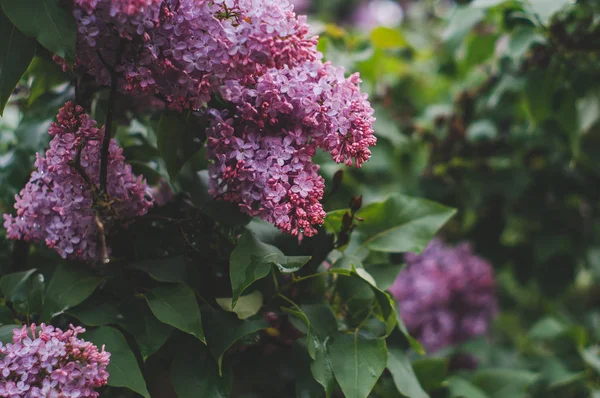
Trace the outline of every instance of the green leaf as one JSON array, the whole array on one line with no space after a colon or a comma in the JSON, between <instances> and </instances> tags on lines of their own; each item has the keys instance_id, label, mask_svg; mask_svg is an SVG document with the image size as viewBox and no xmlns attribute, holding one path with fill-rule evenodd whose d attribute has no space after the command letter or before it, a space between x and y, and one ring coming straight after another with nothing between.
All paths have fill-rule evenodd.
<instances>
[{"instance_id":1,"label":"green leaf","mask_svg":"<svg viewBox=\"0 0 600 398\"><path fill-rule=\"evenodd\" d=\"M538 15L542 23L542 24L546 25L554 14L563 8L565 5L572 4L569 0L529 0L524 3L528 5L532 12Z\"/></svg>"},{"instance_id":2,"label":"green leaf","mask_svg":"<svg viewBox=\"0 0 600 398\"><path fill-rule=\"evenodd\" d=\"M246 319L254 315L259 311L263 304L263 295L259 291L255 291L250 294L246 295L240 297L237 304L235 308L236 309L232 308L232 298L219 298L215 299L217 303L220 307L226 311L232 312L236 313L239 319Z\"/></svg>"},{"instance_id":3,"label":"green leaf","mask_svg":"<svg viewBox=\"0 0 600 398\"><path fill-rule=\"evenodd\" d=\"M115 387L125 387L141 395L146 398L151 398L147 389L146 384L135 357L123 335L117 330L111 327L105 326L89 331L84 334L86 340L90 341L99 347L105 346L106 351L111 353L110 362L106 370L109 374L108 385Z\"/></svg>"},{"instance_id":4,"label":"green leaf","mask_svg":"<svg viewBox=\"0 0 600 398\"><path fill-rule=\"evenodd\" d=\"M454 376L448 379L448 387L452 398L489 398L489 396L470 382L464 379L457 376Z\"/></svg>"},{"instance_id":5,"label":"green leaf","mask_svg":"<svg viewBox=\"0 0 600 398\"><path fill-rule=\"evenodd\" d=\"M74 18L67 7L61 7L60 0L23 0L19 1L9 0L0 0L0 4L4 12L19 30L28 36L34 37L45 47L51 52L65 59L70 62L74 61L77 29Z\"/></svg>"},{"instance_id":6,"label":"green leaf","mask_svg":"<svg viewBox=\"0 0 600 398\"><path fill-rule=\"evenodd\" d=\"M39 314L42 312L44 304L45 279L43 274L37 273L30 278L27 299L27 308L29 314Z\"/></svg>"},{"instance_id":7,"label":"green leaf","mask_svg":"<svg viewBox=\"0 0 600 398\"><path fill-rule=\"evenodd\" d=\"M331 361L328 355L326 344L313 338L311 351L313 351L314 359L310 366L311 372L315 380L322 386L325 391L327 398L331 397L335 388L335 378Z\"/></svg>"},{"instance_id":8,"label":"green leaf","mask_svg":"<svg viewBox=\"0 0 600 398\"><path fill-rule=\"evenodd\" d=\"M458 7L454 11L451 16L447 27L442 37L451 51L457 49L460 44L473 27L483 19L485 15L485 11L481 8L466 6Z\"/></svg>"},{"instance_id":9,"label":"green leaf","mask_svg":"<svg viewBox=\"0 0 600 398\"><path fill-rule=\"evenodd\" d=\"M176 179L183 165L197 152L201 149L201 144L194 139L201 130L198 126L192 112L187 112L182 114L174 112L164 112L160 120L157 132L157 145L161 156L167 166L167 170L172 181Z\"/></svg>"},{"instance_id":10,"label":"green leaf","mask_svg":"<svg viewBox=\"0 0 600 398\"><path fill-rule=\"evenodd\" d=\"M240 320L234 314L220 311L210 310L203 311L205 334L206 332L207 345L213 356L217 362L221 371L223 355L237 340L249 334L257 332L268 327L266 321L262 319L252 320Z\"/></svg>"},{"instance_id":11,"label":"green leaf","mask_svg":"<svg viewBox=\"0 0 600 398\"><path fill-rule=\"evenodd\" d=\"M553 97L561 82L559 66L552 64L543 70L534 70L530 72L527 78L524 92L526 101L527 109L531 118L534 123L539 124L553 116Z\"/></svg>"},{"instance_id":12,"label":"green leaf","mask_svg":"<svg viewBox=\"0 0 600 398\"><path fill-rule=\"evenodd\" d=\"M118 324L127 331L134 337L142 355L144 361L161 348L171 335L173 331L172 327L164 323L160 322L150 310L148 306L144 301L132 299L127 301L120 306L120 314Z\"/></svg>"},{"instance_id":13,"label":"green leaf","mask_svg":"<svg viewBox=\"0 0 600 398\"><path fill-rule=\"evenodd\" d=\"M59 265L56 269L49 284L45 297L42 318L44 320L49 320L56 316L61 314L70 308L79 304L92 294L102 279L89 272L82 267L73 266Z\"/></svg>"},{"instance_id":14,"label":"green leaf","mask_svg":"<svg viewBox=\"0 0 600 398\"><path fill-rule=\"evenodd\" d=\"M413 361L413 369L421 385L425 391L432 391L438 389L446 379L448 367L448 360L444 358L424 358Z\"/></svg>"},{"instance_id":15,"label":"green leaf","mask_svg":"<svg viewBox=\"0 0 600 398\"><path fill-rule=\"evenodd\" d=\"M205 342L200 310L196 298L194 291L188 286L181 284L175 285L165 285L157 287L145 296L151 310L160 321L192 335L199 339L200 341Z\"/></svg>"},{"instance_id":16,"label":"green leaf","mask_svg":"<svg viewBox=\"0 0 600 398\"><path fill-rule=\"evenodd\" d=\"M581 351L581 355L584 361L593 369L600 375L600 346L591 346Z\"/></svg>"},{"instance_id":17,"label":"green leaf","mask_svg":"<svg viewBox=\"0 0 600 398\"><path fill-rule=\"evenodd\" d=\"M371 340L365 338L356 333L351 334L340 334L336 335L328 346L328 354L336 380L337 380L346 398L367 398L386 367L387 361L387 353L385 341L381 339Z\"/></svg>"},{"instance_id":18,"label":"green leaf","mask_svg":"<svg viewBox=\"0 0 600 398\"><path fill-rule=\"evenodd\" d=\"M389 197L385 202L372 203L357 212L357 216L365 219L357 227L357 236L361 245L357 251L358 255L366 248L375 251L396 253L401 252L421 252L444 224L455 214L455 210L428 200L408 197L401 195Z\"/></svg>"},{"instance_id":19,"label":"green leaf","mask_svg":"<svg viewBox=\"0 0 600 398\"><path fill-rule=\"evenodd\" d=\"M127 268L141 271L147 273L155 280L159 282L174 283L183 283L188 280L187 267L185 259L182 255L175 257L154 259L150 259L128 265Z\"/></svg>"},{"instance_id":20,"label":"green leaf","mask_svg":"<svg viewBox=\"0 0 600 398\"><path fill-rule=\"evenodd\" d=\"M488 394L490 398L511 398L524 396L528 386L535 382L538 377L537 374L521 369L484 369L476 372L473 378L472 383Z\"/></svg>"},{"instance_id":21,"label":"green leaf","mask_svg":"<svg viewBox=\"0 0 600 398\"><path fill-rule=\"evenodd\" d=\"M402 319L399 312L396 310L396 323L400 331L408 341L412 349L417 353L421 355L425 355L425 350L423 346L416 339L411 336Z\"/></svg>"},{"instance_id":22,"label":"green leaf","mask_svg":"<svg viewBox=\"0 0 600 398\"><path fill-rule=\"evenodd\" d=\"M7 307L3 305L0 305L0 326L6 325L13 324L15 320L14 317L13 312Z\"/></svg>"},{"instance_id":23,"label":"green leaf","mask_svg":"<svg viewBox=\"0 0 600 398\"><path fill-rule=\"evenodd\" d=\"M0 290L9 302L20 301L26 300L30 277L38 270L32 269L30 270L4 275L0 280Z\"/></svg>"},{"instance_id":24,"label":"green leaf","mask_svg":"<svg viewBox=\"0 0 600 398\"><path fill-rule=\"evenodd\" d=\"M37 99L59 85L66 81L66 77L61 67L50 59L44 58L40 56L35 56L26 72L26 77L34 79L33 80L30 87L30 92L26 103L30 106L35 103Z\"/></svg>"},{"instance_id":25,"label":"green leaf","mask_svg":"<svg viewBox=\"0 0 600 398\"><path fill-rule=\"evenodd\" d=\"M561 335L567 331L568 327L562 322L555 318L551 317L545 317L534 324L531 328L528 333L529 337L533 339L552 339L557 337Z\"/></svg>"},{"instance_id":26,"label":"green leaf","mask_svg":"<svg viewBox=\"0 0 600 398\"><path fill-rule=\"evenodd\" d=\"M335 387L335 379L330 361L327 355L327 351L326 342L328 338L338 332L337 322L333 313L329 306L321 304L314 305L305 305L298 309L283 308L283 311L294 317L291 321L297 329L306 333L307 337L307 346L309 354L313 361L310 366L311 372L314 378L324 389L327 397L331 396ZM305 331L300 324L294 322L293 319L299 319L307 329Z\"/></svg>"},{"instance_id":27,"label":"green leaf","mask_svg":"<svg viewBox=\"0 0 600 398\"><path fill-rule=\"evenodd\" d=\"M5 14L0 11L0 49L0 116L2 116L4 108L13 90L29 66L35 54L36 44L35 40L27 37L20 32L7 17Z\"/></svg>"},{"instance_id":28,"label":"green leaf","mask_svg":"<svg viewBox=\"0 0 600 398\"><path fill-rule=\"evenodd\" d=\"M232 307L235 307L240 296L246 288L256 281L265 277L270 273L272 265L276 265L280 271L285 273L297 271L310 260L310 257L303 256L299 257L287 257L280 250L274 246L263 243L258 239L254 233L247 231L240 237L237 245L233 251L230 258L230 274L232 289Z\"/></svg>"},{"instance_id":29,"label":"green leaf","mask_svg":"<svg viewBox=\"0 0 600 398\"><path fill-rule=\"evenodd\" d=\"M12 343L13 339L13 330L17 328L21 328L21 325L11 324L13 325L6 325L0 326L0 341L4 344L8 343Z\"/></svg>"},{"instance_id":30,"label":"green leaf","mask_svg":"<svg viewBox=\"0 0 600 398\"><path fill-rule=\"evenodd\" d=\"M393 264L386 263L382 264L377 264L366 266L366 269L369 273L374 279L378 287L383 290L387 290L392 286L398 275L405 265L401 264Z\"/></svg>"},{"instance_id":31,"label":"green leaf","mask_svg":"<svg viewBox=\"0 0 600 398\"><path fill-rule=\"evenodd\" d=\"M336 234L339 233L342 227L342 221L344 214L348 213L350 209L341 209L328 212L324 221L324 227L327 232Z\"/></svg>"},{"instance_id":32,"label":"green leaf","mask_svg":"<svg viewBox=\"0 0 600 398\"><path fill-rule=\"evenodd\" d=\"M372 30L371 35L371 41L375 47L383 49L397 49L405 47L407 43L404 37L400 31L396 29L392 29L387 27L380 26Z\"/></svg>"},{"instance_id":33,"label":"green leaf","mask_svg":"<svg viewBox=\"0 0 600 398\"><path fill-rule=\"evenodd\" d=\"M414 372L410 361L402 349L396 346L390 346L388 349L388 356L387 367L391 374L398 391L408 398L429 398L429 396L422 388Z\"/></svg>"},{"instance_id":34,"label":"green leaf","mask_svg":"<svg viewBox=\"0 0 600 398\"><path fill-rule=\"evenodd\" d=\"M109 324L116 323L119 315L119 311L117 307L110 303L104 300L95 299L85 300L82 304L69 310L68 314L76 318L85 325L90 326L104 326Z\"/></svg>"},{"instance_id":35,"label":"green leaf","mask_svg":"<svg viewBox=\"0 0 600 398\"><path fill-rule=\"evenodd\" d=\"M211 357L207 347L197 343L190 342L183 347L177 354L171 366L170 376L178 398L197 398L200 391L203 398L228 398L231 394L231 375L227 374L222 377L220 376L218 366L213 357Z\"/></svg>"}]
</instances>

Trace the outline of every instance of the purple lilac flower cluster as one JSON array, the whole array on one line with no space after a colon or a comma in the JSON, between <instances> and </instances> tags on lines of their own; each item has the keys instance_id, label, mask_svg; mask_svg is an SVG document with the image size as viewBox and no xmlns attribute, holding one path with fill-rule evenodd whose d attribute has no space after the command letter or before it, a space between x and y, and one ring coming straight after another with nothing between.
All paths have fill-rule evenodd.
<instances>
[{"instance_id":1,"label":"purple lilac flower cluster","mask_svg":"<svg viewBox=\"0 0 600 398\"><path fill-rule=\"evenodd\" d=\"M53 138L44 158L37 153L36 167L24 189L16 197L17 216L4 215L4 226L8 231L8 237L12 239L24 239L30 241L45 241L48 247L55 249L64 258L74 258L86 261L94 261L102 257L100 241L104 232L99 229L98 220L102 221L103 229L110 229L111 223L119 219L126 219L145 214L152 205L150 191L142 177L135 177L115 141L111 140L108 161L107 190L108 197L100 200L99 183L101 142L105 129L98 129L95 122L80 107L68 102L59 112L57 119L50 127L49 133Z\"/></svg>"},{"instance_id":2,"label":"purple lilac flower cluster","mask_svg":"<svg viewBox=\"0 0 600 398\"><path fill-rule=\"evenodd\" d=\"M250 81L270 68L280 68L286 65L294 65L317 58L316 38L309 35L305 17L296 17L288 0L129 0L125 1L103 0L74 0L74 13L79 29L77 65L85 71L95 76L101 85L110 84L111 67L118 71L124 83L122 88L131 93L148 93L161 96L174 109L190 108L199 109L210 99L211 93L227 80Z\"/></svg>"},{"instance_id":3,"label":"purple lilac flower cluster","mask_svg":"<svg viewBox=\"0 0 600 398\"><path fill-rule=\"evenodd\" d=\"M320 61L321 55L316 49L317 38L309 35L305 17L297 17L289 0L130 0L121 3L110 0L74 0L80 40L77 64L104 84L110 83L110 65L124 77L122 89L132 93L158 95L173 109L204 108L212 95L220 94L235 111L207 110L214 120L207 133L210 161L211 191L214 196L240 204L242 211L273 223L285 232L310 236L316 233L315 227L323 223L325 214L320 203L324 190L324 182L311 160L317 148L329 151L336 162L360 167L370 156L369 147L377 142L373 134L373 111L365 95L360 92L358 74L345 79L343 70Z\"/></svg>"},{"instance_id":4,"label":"purple lilac flower cluster","mask_svg":"<svg viewBox=\"0 0 600 398\"><path fill-rule=\"evenodd\" d=\"M441 241L436 239L429 244L421 255L409 253L405 256L406 268L401 271L390 290L399 303L401 316L411 334L417 338L428 350L435 351L448 346L464 342L473 337L485 334L497 311L497 304L493 268L487 261L473 254L471 246L466 242L455 247L447 246Z\"/></svg>"},{"instance_id":5,"label":"purple lilac flower cluster","mask_svg":"<svg viewBox=\"0 0 600 398\"><path fill-rule=\"evenodd\" d=\"M94 398L100 395L94 390L106 384L109 376L106 369L110 359L110 353L106 352L103 345L100 352L96 346L76 337L85 332L84 328L71 326L69 330L64 332L57 328L43 324L38 327L33 324L13 330L13 342L3 346L0 342L0 397L17 398Z\"/></svg>"},{"instance_id":6,"label":"purple lilac flower cluster","mask_svg":"<svg viewBox=\"0 0 600 398\"><path fill-rule=\"evenodd\" d=\"M224 98L236 105L235 112L212 110L215 117L212 128L208 132L209 155L214 161L209 170L213 195L222 195L228 200L238 203L246 213L269 221L284 231L295 235L299 233L311 236L316 233L315 225L322 224L325 214L319 200L323 197L324 181L318 174L319 167L311 161L318 147L329 152L336 162L360 166L371 157L369 147L376 143L372 128L373 111L359 87L360 78L355 74L346 79L342 68L335 68L328 63L316 61L294 68L273 69L258 78L255 84L244 85L237 81L229 81L221 90Z\"/></svg>"}]
</instances>

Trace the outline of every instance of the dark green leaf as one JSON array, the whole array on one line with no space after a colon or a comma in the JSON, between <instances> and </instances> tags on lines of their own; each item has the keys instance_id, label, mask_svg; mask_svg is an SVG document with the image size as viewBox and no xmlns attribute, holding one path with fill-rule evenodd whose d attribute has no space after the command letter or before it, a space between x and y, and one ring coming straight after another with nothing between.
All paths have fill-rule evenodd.
<instances>
[{"instance_id":1,"label":"dark green leaf","mask_svg":"<svg viewBox=\"0 0 600 398\"><path fill-rule=\"evenodd\" d=\"M404 266L403 264L389 264L379 264L371 265L365 268L374 279L378 287L382 290L387 290L392 286L398 275Z\"/></svg>"},{"instance_id":2,"label":"dark green leaf","mask_svg":"<svg viewBox=\"0 0 600 398\"><path fill-rule=\"evenodd\" d=\"M182 255L177 257L162 258L154 259L150 259L131 264L127 268L134 269L145 272L151 276L155 280L159 282L174 283L183 283L188 280L187 267L185 259Z\"/></svg>"},{"instance_id":3,"label":"dark green leaf","mask_svg":"<svg viewBox=\"0 0 600 398\"><path fill-rule=\"evenodd\" d=\"M440 388L447 376L448 364L448 360L443 358L424 358L413 361L413 369L424 390L429 392Z\"/></svg>"},{"instance_id":4,"label":"dark green leaf","mask_svg":"<svg viewBox=\"0 0 600 398\"><path fill-rule=\"evenodd\" d=\"M240 297L235 308L232 308L232 298L219 298L215 299L219 306L226 311L232 312L236 313L239 319L246 319L254 315L259 311L263 304L263 296L258 290Z\"/></svg>"},{"instance_id":5,"label":"dark green leaf","mask_svg":"<svg viewBox=\"0 0 600 398\"><path fill-rule=\"evenodd\" d=\"M202 324L201 315L194 291L188 286L182 284L158 286L145 296L150 308L154 314L160 321L192 335L205 343L205 339Z\"/></svg>"},{"instance_id":6,"label":"dark green leaf","mask_svg":"<svg viewBox=\"0 0 600 398\"><path fill-rule=\"evenodd\" d=\"M324 223L324 227L328 232L338 234L342 227L342 221L344 214L348 213L350 209L340 209L338 210L331 211L327 213Z\"/></svg>"},{"instance_id":7,"label":"dark green leaf","mask_svg":"<svg viewBox=\"0 0 600 398\"><path fill-rule=\"evenodd\" d=\"M223 356L228 349L237 341L241 338L247 335L258 331L267 328L268 324L263 319L251 320L240 320L234 314L210 309L203 312L204 325L208 347L221 369Z\"/></svg>"},{"instance_id":8,"label":"dark green leaf","mask_svg":"<svg viewBox=\"0 0 600 398\"><path fill-rule=\"evenodd\" d=\"M465 6L462 7L456 7L451 17L447 27L443 35L443 37L446 43L451 50L455 50L459 46L463 39L475 25L483 19L486 13L480 8Z\"/></svg>"},{"instance_id":9,"label":"dark green leaf","mask_svg":"<svg viewBox=\"0 0 600 398\"><path fill-rule=\"evenodd\" d=\"M106 370L109 374L108 385L115 387L125 387L147 398L151 398L146 386L146 384L135 357L123 335L117 330L111 327L104 326L85 333L85 340L90 341L99 347L105 346L106 351L111 353L110 362Z\"/></svg>"},{"instance_id":10,"label":"dark green leaf","mask_svg":"<svg viewBox=\"0 0 600 398\"><path fill-rule=\"evenodd\" d=\"M68 309L68 314L80 320L84 325L91 326L103 326L117 322L119 312L118 308L112 304L104 300L95 299L85 300L82 304L69 310Z\"/></svg>"},{"instance_id":11,"label":"dark green leaf","mask_svg":"<svg viewBox=\"0 0 600 398\"><path fill-rule=\"evenodd\" d=\"M60 66L51 60L36 55L31 63L26 73L26 76L33 79L30 89L29 96L27 100L28 106L34 104L37 99L52 89L66 81L65 73L62 70Z\"/></svg>"},{"instance_id":12,"label":"dark green leaf","mask_svg":"<svg viewBox=\"0 0 600 398\"><path fill-rule=\"evenodd\" d=\"M61 265L56 268L49 284L45 297L42 319L49 320L70 308L79 304L92 294L102 280L82 267Z\"/></svg>"},{"instance_id":13,"label":"dark green leaf","mask_svg":"<svg viewBox=\"0 0 600 398\"><path fill-rule=\"evenodd\" d=\"M396 346L390 346L388 349L388 356L387 367L391 374L398 391L408 398L429 398L429 396L422 388L413 370L411 362L401 348Z\"/></svg>"},{"instance_id":14,"label":"dark green leaf","mask_svg":"<svg viewBox=\"0 0 600 398\"><path fill-rule=\"evenodd\" d=\"M231 377L228 373L221 377L219 373L219 369L217 364L210 354L207 348L200 344L191 342L177 353L171 366L170 375L175 390L179 398L197 398L201 392L203 398L226 398L230 397L231 383Z\"/></svg>"},{"instance_id":15,"label":"dark green leaf","mask_svg":"<svg viewBox=\"0 0 600 398\"><path fill-rule=\"evenodd\" d=\"M274 246L263 243L250 231L246 231L240 238L236 247L233 251L230 258L230 275L232 287L232 304L234 309L240 296L246 288L256 281L265 277L270 273L272 265L276 265L281 272L294 272L302 267L311 257L287 257L280 250Z\"/></svg>"},{"instance_id":16,"label":"dark green leaf","mask_svg":"<svg viewBox=\"0 0 600 398\"><path fill-rule=\"evenodd\" d=\"M370 204L359 211L356 215L364 219L357 227L359 243L361 243L358 253L367 248L374 251L389 252L421 252L438 231L454 214L455 210L427 200L398 195L391 197L385 201Z\"/></svg>"},{"instance_id":17,"label":"dark green leaf","mask_svg":"<svg viewBox=\"0 0 600 398\"><path fill-rule=\"evenodd\" d=\"M600 374L600 346L593 346L586 349L581 352L582 357L587 364L599 374Z\"/></svg>"},{"instance_id":18,"label":"dark green leaf","mask_svg":"<svg viewBox=\"0 0 600 398\"><path fill-rule=\"evenodd\" d=\"M528 386L532 384L537 378L536 374L526 370L512 369L484 369L476 372L473 378L473 383L492 398L511 398L524 396Z\"/></svg>"},{"instance_id":19,"label":"dark green leaf","mask_svg":"<svg viewBox=\"0 0 600 398\"><path fill-rule=\"evenodd\" d=\"M164 323L160 322L150 310L145 302L140 300L129 300L120 306L120 314L118 324L134 336L141 353L144 361L153 354L159 350L168 339L173 331L172 327Z\"/></svg>"},{"instance_id":20,"label":"dark green leaf","mask_svg":"<svg viewBox=\"0 0 600 398\"><path fill-rule=\"evenodd\" d=\"M339 384L344 394L348 398L367 398L386 367L387 361L387 351L385 341L381 339L371 340L365 338L356 333L351 334L339 334L333 337L332 341L328 345L328 354L335 377Z\"/></svg>"},{"instance_id":21,"label":"dark green leaf","mask_svg":"<svg viewBox=\"0 0 600 398\"><path fill-rule=\"evenodd\" d=\"M490 397L474 385L468 381L462 378L456 376L452 376L448 381L448 385L451 396L451 398L488 398Z\"/></svg>"},{"instance_id":22,"label":"dark green leaf","mask_svg":"<svg viewBox=\"0 0 600 398\"><path fill-rule=\"evenodd\" d=\"M26 300L30 277L38 270L32 268L31 270L8 274L0 278L0 290L9 302Z\"/></svg>"},{"instance_id":23,"label":"dark green leaf","mask_svg":"<svg viewBox=\"0 0 600 398\"><path fill-rule=\"evenodd\" d=\"M54 54L66 59L71 63L74 59L77 29L74 18L67 7L61 7L60 0L23 0L19 1L9 0L0 0L0 4L5 13L21 32L28 36L34 37L41 44Z\"/></svg>"},{"instance_id":24,"label":"dark green leaf","mask_svg":"<svg viewBox=\"0 0 600 398\"><path fill-rule=\"evenodd\" d=\"M161 156L165 162L171 180L176 179L182 167L202 146L199 140L197 142L195 139L200 130L195 122L192 112L186 112L183 114L172 112L167 112L162 114L157 133L158 137L157 144Z\"/></svg>"},{"instance_id":25,"label":"dark green leaf","mask_svg":"<svg viewBox=\"0 0 600 398\"><path fill-rule=\"evenodd\" d=\"M0 11L0 49L0 116L2 115L5 106L13 90L30 64L35 54L36 44L35 40L27 37L20 32L6 16L5 14Z\"/></svg>"},{"instance_id":26,"label":"dark green leaf","mask_svg":"<svg viewBox=\"0 0 600 398\"><path fill-rule=\"evenodd\" d=\"M13 324L11 325L4 325L0 326L0 341L4 344L8 343L12 343L13 339L13 330L17 328L21 328L21 326L19 325Z\"/></svg>"},{"instance_id":27,"label":"dark green leaf","mask_svg":"<svg viewBox=\"0 0 600 398\"><path fill-rule=\"evenodd\" d=\"M315 380L322 386L326 393L326 397L330 397L335 387L335 380L330 361L327 355L327 348L325 343L329 337L337 333L338 329L335 317L330 307L326 305L303 305L300 312L296 309L283 308L284 311L293 317L292 319L299 319L302 323L302 325L292 322L296 328L307 334L307 348L312 361L310 366L311 372Z\"/></svg>"},{"instance_id":28,"label":"dark green leaf","mask_svg":"<svg viewBox=\"0 0 600 398\"><path fill-rule=\"evenodd\" d=\"M14 316L11 310L7 307L3 305L0 305L0 326L5 325L13 324L15 321Z\"/></svg>"}]
</instances>

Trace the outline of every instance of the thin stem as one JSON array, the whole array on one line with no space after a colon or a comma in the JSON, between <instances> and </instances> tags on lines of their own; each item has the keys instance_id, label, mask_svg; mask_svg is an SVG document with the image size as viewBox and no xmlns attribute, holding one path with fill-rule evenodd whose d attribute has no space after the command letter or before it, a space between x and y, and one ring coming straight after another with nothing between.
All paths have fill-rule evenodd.
<instances>
[{"instance_id":1,"label":"thin stem","mask_svg":"<svg viewBox=\"0 0 600 398\"><path fill-rule=\"evenodd\" d=\"M117 92L119 75L115 69L119 62L124 49L124 41L121 39L117 53L115 66L111 71L111 84L106 115L106 119L104 129L104 134L101 152L100 177L100 191L106 194L108 167L108 162L110 143L112 136L112 128L114 108Z\"/></svg>"},{"instance_id":2,"label":"thin stem","mask_svg":"<svg viewBox=\"0 0 600 398\"><path fill-rule=\"evenodd\" d=\"M95 220L97 227L99 231L100 238L101 252L101 257L102 261L104 264L108 264L110 262L110 258L108 254L108 247L106 241L105 230L103 222L100 219L98 215L96 215Z\"/></svg>"},{"instance_id":3,"label":"thin stem","mask_svg":"<svg viewBox=\"0 0 600 398\"><path fill-rule=\"evenodd\" d=\"M79 147L75 158L70 164L80 175L92 191L95 192L96 187L87 174L84 169L81 165L81 159L82 147Z\"/></svg>"},{"instance_id":4,"label":"thin stem","mask_svg":"<svg viewBox=\"0 0 600 398\"><path fill-rule=\"evenodd\" d=\"M298 311L301 312L303 312L301 308L294 302L290 299L284 295L280 293L278 293L278 297L279 297L288 303Z\"/></svg>"},{"instance_id":5,"label":"thin stem","mask_svg":"<svg viewBox=\"0 0 600 398\"><path fill-rule=\"evenodd\" d=\"M325 271L320 273L312 274L307 276L299 277L292 279L292 283L297 283L310 279L317 277L328 275L331 273L329 271Z\"/></svg>"}]
</instances>

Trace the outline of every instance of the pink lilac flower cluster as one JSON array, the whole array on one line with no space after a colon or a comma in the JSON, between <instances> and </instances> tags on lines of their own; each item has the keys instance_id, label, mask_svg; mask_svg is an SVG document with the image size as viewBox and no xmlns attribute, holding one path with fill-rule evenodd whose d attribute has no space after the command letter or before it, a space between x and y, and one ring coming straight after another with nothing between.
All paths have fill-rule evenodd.
<instances>
[{"instance_id":1,"label":"pink lilac flower cluster","mask_svg":"<svg viewBox=\"0 0 600 398\"><path fill-rule=\"evenodd\" d=\"M111 140L108 162L107 187L108 198L102 203L98 203L101 142L105 129L98 129L95 122L80 107L68 102L59 112L56 122L51 125L49 133L53 138L44 158L37 153L36 167L24 189L16 197L16 216L4 214L4 224L10 239L24 239L30 241L45 241L48 247L55 249L64 258L74 258L91 262L100 258L101 250L99 243L101 238L97 218L109 229L113 220L126 219L145 214L152 205L150 191L142 177L135 177L115 141Z\"/></svg>"},{"instance_id":2,"label":"pink lilac flower cluster","mask_svg":"<svg viewBox=\"0 0 600 398\"><path fill-rule=\"evenodd\" d=\"M78 27L78 48L76 65L96 77L100 85L110 84L111 68L117 71L123 83L122 88L131 93L147 93L161 96L174 109L188 108L199 109L209 100L211 95L224 81L232 79L250 81L270 68L280 68L287 64L291 66L317 59L316 38L309 35L305 17L296 17L291 4L285 0L74 0L74 13Z\"/></svg>"},{"instance_id":3,"label":"pink lilac flower cluster","mask_svg":"<svg viewBox=\"0 0 600 398\"><path fill-rule=\"evenodd\" d=\"M51 326L33 324L29 327L25 326L13 330L13 343L9 343L4 346L0 342L0 397L17 398L92 398L100 396L95 390L106 384L109 376L106 370L111 355L102 348L100 352L94 344L76 337L86 329L72 326L65 332Z\"/></svg>"},{"instance_id":4,"label":"pink lilac flower cluster","mask_svg":"<svg viewBox=\"0 0 600 398\"><path fill-rule=\"evenodd\" d=\"M435 239L420 255L411 253L405 256L406 268L401 271L390 290L399 303L401 316L411 334L417 338L428 351L435 351L448 346L462 343L474 337L485 334L497 311L497 304L493 269L490 263L474 254L470 245L466 243L453 247L445 245L442 241Z\"/></svg>"},{"instance_id":5,"label":"pink lilac flower cluster","mask_svg":"<svg viewBox=\"0 0 600 398\"><path fill-rule=\"evenodd\" d=\"M243 211L272 223L285 232L310 236L316 233L315 226L323 223L325 213L320 202L324 191L323 178L318 175L319 167L311 161L318 147L330 153L334 161L360 167L371 155L369 147L376 143L372 127L374 121L372 108L359 87L360 80L357 73L346 79L342 68L334 68L331 64L316 61L293 68L272 69L258 78L254 84L245 85L238 81L228 81L221 90L222 97L236 106L235 112L211 110L215 120L208 132L208 153L213 162L209 169L212 194L240 204Z\"/></svg>"}]
</instances>

